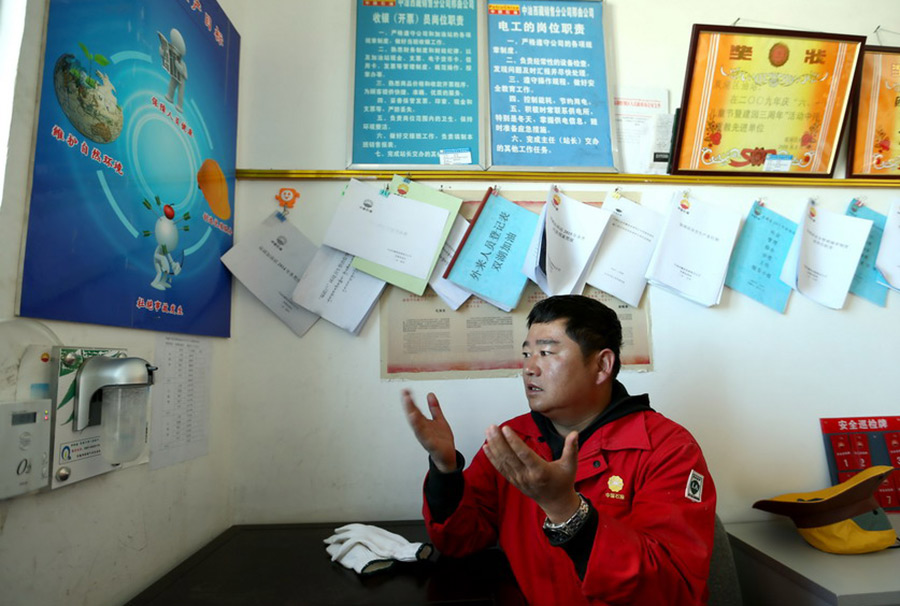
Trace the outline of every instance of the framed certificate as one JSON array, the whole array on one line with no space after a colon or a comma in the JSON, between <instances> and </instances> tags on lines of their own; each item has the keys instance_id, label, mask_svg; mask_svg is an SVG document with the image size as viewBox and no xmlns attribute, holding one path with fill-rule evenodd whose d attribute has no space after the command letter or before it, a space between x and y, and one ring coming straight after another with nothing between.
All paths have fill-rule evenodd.
<instances>
[{"instance_id":1,"label":"framed certificate","mask_svg":"<svg viewBox=\"0 0 900 606\"><path fill-rule=\"evenodd\" d=\"M847 117L852 90L860 75L865 37L768 29L703 25L694 24L672 164L672 174L714 174L729 175L761 173L771 176L829 177L833 175L838 146Z\"/></svg>"},{"instance_id":2,"label":"framed certificate","mask_svg":"<svg viewBox=\"0 0 900 606\"><path fill-rule=\"evenodd\" d=\"M861 80L853 116L851 121L849 155L847 170L847 177L886 178L900 179L900 48L870 47L864 48Z\"/></svg>"}]
</instances>

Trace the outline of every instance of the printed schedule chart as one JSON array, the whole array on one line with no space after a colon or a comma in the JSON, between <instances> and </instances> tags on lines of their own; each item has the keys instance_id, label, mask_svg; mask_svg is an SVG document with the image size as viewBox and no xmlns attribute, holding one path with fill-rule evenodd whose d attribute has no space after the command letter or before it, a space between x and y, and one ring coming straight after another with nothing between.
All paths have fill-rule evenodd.
<instances>
[{"instance_id":1,"label":"printed schedule chart","mask_svg":"<svg viewBox=\"0 0 900 606\"><path fill-rule=\"evenodd\" d=\"M151 469L156 469L207 454L208 444L208 405L210 386L210 344L198 338L175 336L158 337L154 362L158 369L152 389L151 433L150 440L151 447L150 462Z\"/></svg>"}]
</instances>

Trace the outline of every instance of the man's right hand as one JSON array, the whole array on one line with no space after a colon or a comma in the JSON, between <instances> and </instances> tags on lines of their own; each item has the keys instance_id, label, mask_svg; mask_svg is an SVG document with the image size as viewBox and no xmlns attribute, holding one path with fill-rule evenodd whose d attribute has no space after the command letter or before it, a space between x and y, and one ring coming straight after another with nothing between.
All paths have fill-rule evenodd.
<instances>
[{"instance_id":1,"label":"man's right hand","mask_svg":"<svg viewBox=\"0 0 900 606\"><path fill-rule=\"evenodd\" d=\"M444 473L452 472L457 470L456 450L452 430L444 417L437 399L433 393L427 394L427 401L431 418L430 420L421 412L414 402L409 390L403 390L401 396L408 421L417 439L428 453L438 470Z\"/></svg>"}]
</instances>

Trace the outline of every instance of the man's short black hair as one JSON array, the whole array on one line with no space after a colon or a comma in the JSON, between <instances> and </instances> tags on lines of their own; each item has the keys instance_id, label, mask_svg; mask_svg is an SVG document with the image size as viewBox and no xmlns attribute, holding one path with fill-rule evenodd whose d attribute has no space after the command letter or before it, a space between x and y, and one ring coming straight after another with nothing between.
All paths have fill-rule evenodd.
<instances>
[{"instance_id":1,"label":"man's short black hair","mask_svg":"<svg viewBox=\"0 0 900 606\"><path fill-rule=\"evenodd\" d=\"M529 328L534 324L550 323L560 319L566 320L566 334L579 345L584 357L609 348L616 355L612 372L613 379L617 376L621 365L619 357L622 341L622 328L615 311L598 301L589 297L580 295L559 295L546 298L534 305L527 318L527 324Z\"/></svg>"}]
</instances>

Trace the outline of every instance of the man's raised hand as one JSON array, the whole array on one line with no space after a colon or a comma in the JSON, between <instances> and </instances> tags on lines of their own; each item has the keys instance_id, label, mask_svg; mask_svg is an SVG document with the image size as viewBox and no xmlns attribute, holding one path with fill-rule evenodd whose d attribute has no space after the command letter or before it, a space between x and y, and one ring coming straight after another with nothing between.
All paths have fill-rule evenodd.
<instances>
[{"instance_id":1,"label":"man's raised hand","mask_svg":"<svg viewBox=\"0 0 900 606\"><path fill-rule=\"evenodd\" d=\"M427 402L431 419L427 418L416 405L409 390L403 389L401 396L408 421L418 441L428 453L438 470L444 473L456 471L457 467L456 450L452 431L441 410L439 402L433 393L427 394Z\"/></svg>"},{"instance_id":2,"label":"man's raised hand","mask_svg":"<svg viewBox=\"0 0 900 606\"><path fill-rule=\"evenodd\" d=\"M544 511L553 523L565 522L577 510L581 500L574 487L577 464L577 432L572 432L566 436L563 452L559 460L550 462L545 460L527 446L511 428L492 425L488 428L483 449L487 457L501 475L528 497L534 500Z\"/></svg>"}]
</instances>

